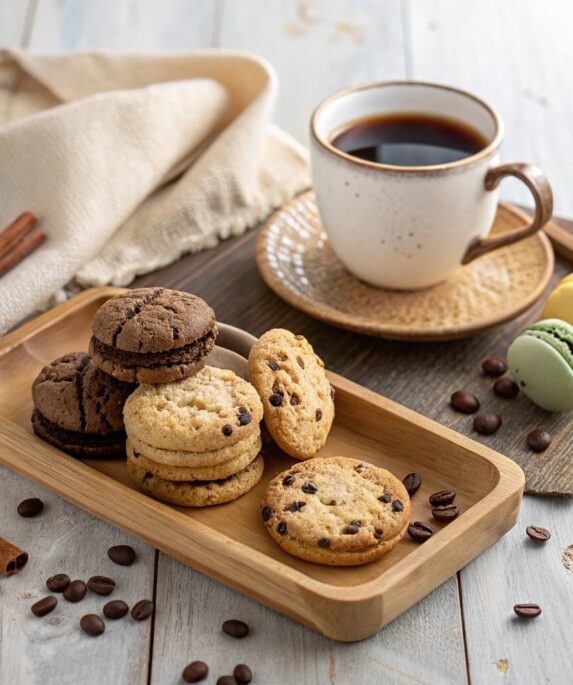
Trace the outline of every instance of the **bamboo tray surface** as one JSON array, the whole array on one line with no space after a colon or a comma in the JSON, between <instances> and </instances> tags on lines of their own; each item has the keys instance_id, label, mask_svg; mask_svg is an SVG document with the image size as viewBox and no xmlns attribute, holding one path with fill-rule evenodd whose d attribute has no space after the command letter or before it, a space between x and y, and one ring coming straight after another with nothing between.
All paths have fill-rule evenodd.
<instances>
[{"instance_id":1,"label":"bamboo tray surface","mask_svg":"<svg viewBox=\"0 0 573 685\"><path fill-rule=\"evenodd\" d=\"M486 447L335 374L329 374L336 391L336 421L321 456L347 455L385 467L401 478L410 471L420 472L424 483L412 501L412 520L430 521L440 532L421 546L406 539L378 562L360 567L336 568L312 564L288 555L269 538L260 519L259 506L266 484L271 477L294 463L274 446L265 452L265 474L256 488L235 502L202 509L184 509L160 503L139 492L130 481L122 460L75 460L37 438L31 430L31 383L43 365L66 352L87 348L93 314L104 301L121 289L99 288L84 292L0 340L0 462L49 488L84 509L143 538L161 550L335 639L349 641L368 637L428 593L504 534L516 520L524 482L522 470L508 459ZM432 520L427 495L444 488L455 488L462 515L445 527ZM253 337L223 324L221 339L245 355Z\"/></svg>"}]
</instances>

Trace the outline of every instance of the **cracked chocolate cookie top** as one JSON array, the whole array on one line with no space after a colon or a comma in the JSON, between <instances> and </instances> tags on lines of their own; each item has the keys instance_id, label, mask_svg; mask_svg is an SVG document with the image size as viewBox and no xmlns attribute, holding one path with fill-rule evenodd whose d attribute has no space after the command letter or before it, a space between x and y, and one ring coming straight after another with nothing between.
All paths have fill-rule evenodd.
<instances>
[{"instance_id":1,"label":"cracked chocolate cookie top","mask_svg":"<svg viewBox=\"0 0 573 685\"><path fill-rule=\"evenodd\" d=\"M133 385L119 381L98 369L86 352L74 352L59 358L44 367L33 383L32 390L34 406L46 419L64 430L83 433L104 434L123 432L123 406L128 396L135 389Z\"/></svg>"},{"instance_id":2,"label":"cracked chocolate cookie top","mask_svg":"<svg viewBox=\"0 0 573 685\"><path fill-rule=\"evenodd\" d=\"M93 334L95 338L106 345L128 352L139 353L162 352L180 348L200 339L215 331L215 316L213 310L200 298L192 294L161 288L140 288L112 298L100 307L93 320Z\"/></svg>"}]
</instances>

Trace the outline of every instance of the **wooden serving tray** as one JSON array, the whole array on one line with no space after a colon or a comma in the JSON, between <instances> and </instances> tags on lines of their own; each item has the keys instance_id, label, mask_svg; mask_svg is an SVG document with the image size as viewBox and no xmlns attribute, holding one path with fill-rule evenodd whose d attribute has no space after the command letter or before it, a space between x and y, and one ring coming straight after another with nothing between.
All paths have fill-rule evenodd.
<instances>
[{"instance_id":1,"label":"wooden serving tray","mask_svg":"<svg viewBox=\"0 0 573 685\"><path fill-rule=\"evenodd\" d=\"M93 314L106 299L122 290L111 288L91 289L35 319L0 341L0 462L50 489L81 508L144 539L162 551L336 640L353 641L368 637L406 610L502 536L516 521L524 484L522 469L508 459L486 447L335 374L328 374L336 390L336 419L322 456L349 455L387 468L401 478L413 470L423 475L423 486L412 500L412 520L431 520L427 496L437 490L454 488L462 514L421 546L406 538L381 560L363 567L339 568L316 565L291 557L270 539L260 519L259 506L268 479L292 464L292 460L276 450L268 452L264 477L256 488L235 502L203 509L183 509L157 502L137 490L129 481L123 461L76 460L36 438L29 423L32 410L31 383L43 365L64 353L87 348Z\"/></svg>"}]
</instances>

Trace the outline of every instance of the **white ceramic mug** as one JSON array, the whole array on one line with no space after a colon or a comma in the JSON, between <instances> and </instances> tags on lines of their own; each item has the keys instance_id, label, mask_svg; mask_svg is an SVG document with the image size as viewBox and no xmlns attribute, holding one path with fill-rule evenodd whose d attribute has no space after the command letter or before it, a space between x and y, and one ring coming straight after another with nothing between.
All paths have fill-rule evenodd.
<instances>
[{"instance_id":1,"label":"white ceramic mug","mask_svg":"<svg viewBox=\"0 0 573 685\"><path fill-rule=\"evenodd\" d=\"M475 96L455 88L424 82L399 81L375 83L343 90L331 95L318 106L311 119L311 152L312 174L320 215L335 253L350 272L374 286L396 289L419 289L444 281L460 267L487 252L530 236L550 219L553 205L550 186L542 172L531 164L516 163L498 166L503 127L500 117L490 106ZM367 161L338 150L331 142L334 136L357 120L387 113L420 113L457 120L477 130L487 142L483 149L460 160L432 166L406 167ZM497 187L501 178L508 175L516 176L530 188L535 201L535 215L531 224L505 234L486 237L493 223L498 202Z\"/></svg>"}]
</instances>

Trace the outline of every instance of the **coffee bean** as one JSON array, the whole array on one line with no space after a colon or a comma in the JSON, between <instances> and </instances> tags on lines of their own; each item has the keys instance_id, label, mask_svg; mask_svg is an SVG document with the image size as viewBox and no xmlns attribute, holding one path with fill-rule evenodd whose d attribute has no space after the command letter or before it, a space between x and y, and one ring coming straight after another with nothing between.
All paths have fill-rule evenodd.
<instances>
[{"instance_id":1,"label":"coffee bean","mask_svg":"<svg viewBox=\"0 0 573 685\"><path fill-rule=\"evenodd\" d=\"M271 508L267 506L263 506L261 510L261 515L264 522L268 521L270 517L272 512Z\"/></svg>"},{"instance_id":2,"label":"coffee bean","mask_svg":"<svg viewBox=\"0 0 573 685\"><path fill-rule=\"evenodd\" d=\"M527 603L517 604L514 607L514 611L516 615L522 618L534 618L540 615L542 612L541 608L537 604Z\"/></svg>"},{"instance_id":3,"label":"coffee bean","mask_svg":"<svg viewBox=\"0 0 573 685\"><path fill-rule=\"evenodd\" d=\"M235 619L227 620L222 624L222 629L224 633L232 637L237 638L242 638L246 637L249 633L249 627L245 622Z\"/></svg>"},{"instance_id":4,"label":"coffee bean","mask_svg":"<svg viewBox=\"0 0 573 685\"><path fill-rule=\"evenodd\" d=\"M539 542L544 542L550 539L551 533L547 529L537 526L527 526L526 531L527 535L532 539Z\"/></svg>"},{"instance_id":5,"label":"coffee bean","mask_svg":"<svg viewBox=\"0 0 573 685\"><path fill-rule=\"evenodd\" d=\"M485 359L482 363L482 369L485 375L492 377L498 377L502 375L507 372L508 368L507 363L502 358L498 357L491 357Z\"/></svg>"},{"instance_id":6,"label":"coffee bean","mask_svg":"<svg viewBox=\"0 0 573 685\"><path fill-rule=\"evenodd\" d=\"M498 415L490 413L486 414L482 414L475 417L473 424L474 430L478 433L484 435L490 435L496 432L502 426L502 418Z\"/></svg>"},{"instance_id":7,"label":"coffee bean","mask_svg":"<svg viewBox=\"0 0 573 685\"><path fill-rule=\"evenodd\" d=\"M527 443L530 449L535 452L542 452L548 448L552 440L551 434L546 431L542 429L536 429L527 434Z\"/></svg>"},{"instance_id":8,"label":"coffee bean","mask_svg":"<svg viewBox=\"0 0 573 685\"><path fill-rule=\"evenodd\" d=\"M302 484L302 491L306 493L307 494L314 494L317 492L317 488L313 483L309 482Z\"/></svg>"},{"instance_id":9,"label":"coffee bean","mask_svg":"<svg viewBox=\"0 0 573 685\"><path fill-rule=\"evenodd\" d=\"M132 618L138 621L144 620L150 617L153 613L154 609L154 603L150 600L144 599L139 601L132 607L131 614Z\"/></svg>"},{"instance_id":10,"label":"coffee bean","mask_svg":"<svg viewBox=\"0 0 573 685\"><path fill-rule=\"evenodd\" d=\"M315 413L315 418L318 423L321 419L323 415L323 413L321 409L317 409Z\"/></svg>"},{"instance_id":11,"label":"coffee bean","mask_svg":"<svg viewBox=\"0 0 573 685\"><path fill-rule=\"evenodd\" d=\"M41 513L44 507L43 501L38 498L30 498L24 500L20 502L17 508L17 512L20 516L25 518L34 517Z\"/></svg>"},{"instance_id":12,"label":"coffee bean","mask_svg":"<svg viewBox=\"0 0 573 685\"><path fill-rule=\"evenodd\" d=\"M394 500L392 503L392 510L395 512L399 512L403 511L403 503L399 500Z\"/></svg>"},{"instance_id":13,"label":"coffee bean","mask_svg":"<svg viewBox=\"0 0 573 685\"><path fill-rule=\"evenodd\" d=\"M85 597L87 590L87 585L81 580L74 580L66 588L63 593L64 598L69 602L76 603L80 601Z\"/></svg>"},{"instance_id":14,"label":"coffee bean","mask_svg":"<svg viewBox=\"0 0 573 685\"><path fill-rule=\"evenodd\" d=\"M432 508L432 514L436 520L443 521L447 522L454 519L458 516L460 511L458 507L454 504L449 504L440 506Z\"/></svg>"},{"instance_id":15,"label":"coffee bean","mask_svg":"<svg viewBox=\"0 0 573 685\"><path fill-rule=\"evenodd\" d=\"M493 387L494 393L500 397L507 399L513 399L518 396L519 390L518 385L509 378L501 378L496 380Z\"/></svg>"},{"instance_id":16,"label":"coffee bean","mask_svg":"<svg viewBox=\"0 0 573 685\"><path fill-rule=\"evenodd\" d=\"M99 595L106 596L112 593L115 588L116 584L114 580L110 578L102 576L93 576L87 581L87 585L88 589L95 593Z\"/></svg>"},{"instance_id":17,"label":"coffee bean","mask_svg":"<svg viewBox=\"0 0 573 685\"><path fill-rule=\"evenodd\" d=\"M417 492L421 485L422 481L420 474L413 472L414 473L407 474L402 481L410 497L411 497Z\"/></svg>"},{"instance_id":18,"label":"coffee bean","mask_svg":"<svg viewBox=\"0 0 573 685\"><path fill-rule=\"evenodd\" d=\"M49 578L46 582L47 588L51 591L60 593L64 591L69 585L71 580L67 574L60 573L62 574L57 574Z\"/></svg>"},{"instance_id":19,"label":"coffee bean","mask_svg":"<svg viewBox=\"0 0 573 685\"><path fill-rule=\"evenodd\" d=\"M378 497L378 500L384 503L390 503L391 501L391 495L390 495L386 493Z\"/></svg>"},{"instance_id":20,"label":"coffee bean","mask_svg":"<svg viewBox=\"0 0 573 685\"><path fill-rule=\"evenodd\" d=\"M283 397L281 394L277 393L272 393L269 398L269 402L272 406L277 407L278 407L282 406L283 402Z\"/></svg>"},{"instance_id":21,"label":"coffee bean","mask_svg":"<svg viewBox=\"0 0 573 685\"><path fill-rule=\"evenodd\" d=\"M208 677L209 669L206 663L201 661L194 661L187 665L183 671L182 676L183 681L187 683L196 683Z\"/></svg>"},{"instance_id":22,"label":"coffee bean","mask_svg":"<svg viewBox=\"0 0 573 685\"><path fill-rule=\"evenodd\" d=\"M117 620L124 617L129 611L129 607L127 603L121 600L113 600L106 603L103 608L103 613L106 618L113 620Z\"/></svg>"},{"instance_id":23,"label":"coffee bean","mask_svg":"<svg viewBox=\"0 0 573 685\"><path fill-rule=\"evenodd\" d=\"M238 684L234 676L230 675L225 675L219 677L216 682L216 685L238 685Z\"/></svg>"},{"instance_id":24,"label":"coffee bean","mask_svg":"<svg viewBox=\"0 0 573 685\"><path fill-rule=\"evenodd\" d=\"M280 521L277 525L276 529L279 534L282 535L286 534L287 530L287 526L286 522L282 521Z\"/></svg>"},{"instance_id":25,"label":"coffee bean","mask_svg":"<svg viewBox=\"0 0 573 685\"><path fill-rule=\"evenodd\" d=\"M480 406L480 403L476 396L469 392L461 390L454 392L451 396L450 403L453 409L464 414L472 414L479 410Z\"/></svg>"},{"instance_id":26,"label":"coffee bean","mask_svg":"<svg viewBox=\"0 0 573 685\"><path fill-rule=\"evenodd\" d=\"M134 549L128 545L119 545L108 548L108 557L116 564L124 566L130 566L136 560L136 554Z\"/></svg>"},{"instance_id":27,"label":"coffee bean","mask_svg":"<svg viewBox=\"0 0 573 685\"><path fill-rule=\"evenodd\" d=\"M293 476L289 474L284 478L282 482L284 486L289 486L293 484L295 480L294 476Z\"/></svg>"},{"instance_id":28,"label":"coffee bean","mask_svg":"<svg viewBox=\"0 0 573 685\"><path fill-rule=\"evenodd\" d=\"M415 542L419 543L423 543L433 535L434 531L432 527L424 522L417 521L412 523L408 525L408 534Z\"/></svg>"},{"instance_id":29,"label":"coffee bean","mask_svg":"<svg viewBox=\"0 0 573 685\"><path fill-rule=\"evenodd\" d=\"M432 507L436 507L451 504L454 500L456 496L456 492L453 490L445 490L436 492L429 496L429 502Z\"/></svg>"},{"instance_id":30,"label":"coffee bean","mask_svg":"<svg viewBox=\"0 0 573 685\"><path fill-rule=\"evenodd\" d=\"M277 371L279 368L279 364L274 360L269 360L267 363L270 369L274 371ZM201 662L197 662L195 663L199 663Z\"/></svg>"},{"instance_id":31,"label":"coffee bean","mask_svg":"<svg viewBox=\"0 0 573 685\"><path fill-rule=\"evenodd\" d=\"M223 424L222 430L223 434L227 437L231 436L233 432L233 428L232 427L230 424L225 424L224 426Z\"/></svg>"},{"instance_id":32,"label":"coffee bean","mask_svg":"<svg viewBox=\"0 0 573 685\"><path fill-rule=\"evenodd\" d=\"M46 615L55 609L58 602L57 598L53 596L47 596L33 604L31 608L32 613L37 617L41 617Z\"/></svg>"},{"instance_id":33,"label":"coffee bean","mask_svg":"<svg viewBox=\"0 0 573 685\"><path fill-rule=\"evenodd\" d=\"M318 539L318 545L323 548L328 548L330 545L330 540L328 537L325 537Z\"/></svg>"},{"instance_id":34,"label":"coffee bean","mask_svg":"<svg viewBox=\"0 0 573 685\"><path fill-rule=\"evenodd\" d=\"M243 664L238 664L235 668L233 672L234 677L239 685L248 685L252 680L252 671L247 665Z\"/></svg>"},{"instance_id":35,"label":"coffee bean","mask_svg":"<svg viewBox=\"0 0 573 685\"><path fill-rule=\"evenodd\" d=\"M306 502L302 501L294 501L286 507L286 510L293 513L298 512L305 506L306 506Z\"/></svg>"},{"instance_id":36,"label":"coffee bean","mask_svg":"<svg viewBox=\"0 0 573 685\"><path fill-rule=\"evenodd\" d=\"M91 636L99 636L105 632L105 625L102 619L98 615L94 614L85 614L80 620L80 626L84 632Z\"/></svg>"}]
</instances>

